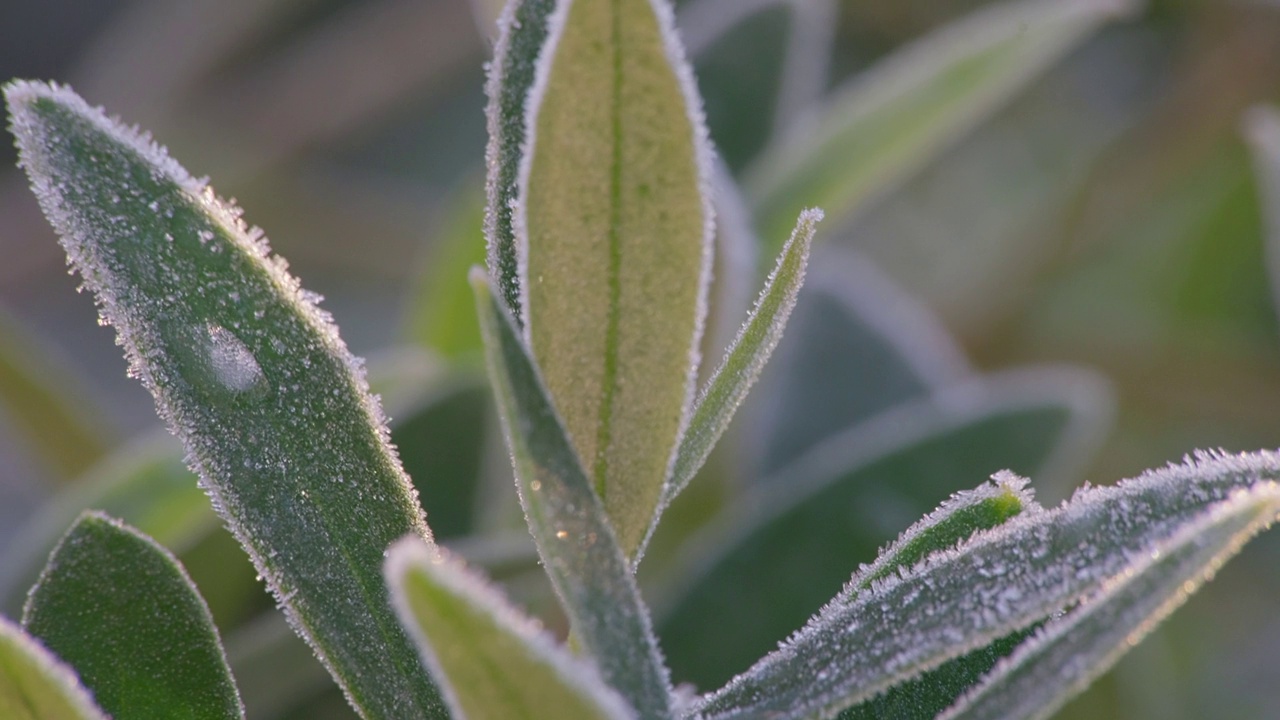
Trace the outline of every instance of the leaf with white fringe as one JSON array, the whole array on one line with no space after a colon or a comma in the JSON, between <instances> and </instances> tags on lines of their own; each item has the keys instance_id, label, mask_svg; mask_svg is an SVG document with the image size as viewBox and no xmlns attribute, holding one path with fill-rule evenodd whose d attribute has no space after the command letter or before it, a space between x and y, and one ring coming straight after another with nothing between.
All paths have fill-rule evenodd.
<instances>
[{"instance_id":1,"label":"leaf with white fringe","mask_svg":"<svg viewBox=\"0 0 1280 720\"><path fill-rule=\"evenodd\" d=\"M516 480L528 524L544 566L570 620L576 641L593 657L605 681L622 695L643 719L671 718L671 692L667 674L629 563L617 541L602 504L596 496L523 343L514 320L502 306L501 298L492 293L485 273L477 268L472 273L488 367L502 425L515 467Z\"/></svg>"},{"instance_id":2,"label":"leaf with white fringe","mask_svg":"<svg viewBox=\"0 0 1280 720\"><path fill-rule=\"evenodd\" d=\"M246 228L236 208L221 201L205 183L194 179L147 137L104 116L66 88L20 81L5 88L22 164L72 263L97 298L103 320L114 325L135 374L152 393L159 413L183 443L204 488L300 634L305 637L365 718L438 717L444 709L413 645L391 611L379 568L385 547L408 533L430 537L420 506L390 447L381 410L367 389L362 366L347 350L330 318L270 252L259 230Z\"/></svg>"},{"instance_id":3,"label":"leaf with white fringe","mask_svg":"<svg viewBox=\"0 0 1280 720\"><path fill-rule=\"evenodd\" d=\"M549 37L538 58L537 79L527 105L527 134L515 218L522 309L528 344L559 414L628 557L635 557L661 499L662 489L691 410L712 260L713 226L710 199L711 158L696 91L665 0L616 0L609 2L561 2L551 17Z\"/></svg>"},{"instance_id":4,"label":"leaf with white fringe","mask_svg":"<svg viewBox=\"0 0 1280 720\"><path fill-rule=\"evenodd\" d=\"M1102 592L1061 618L1051 622L1001 664L961 702L942 716L947 720L1027 720L1047 718L1111 666L1143 636L1177 608L1253 536L1271 526L1280 511L1280 486L1266 481L1217 504L1171 538L1149 549L1144 557L1104 584Z\"/></svg>"},{"instance_id":5,"label":"leaf with white fringe","mask_svg":"<svg viewBox=\"0 0 1280 720\"><path fill-rule=\"evenodd\" d=\"M998 107L1104 23L1134 5L1128 0L1018 0L984 7L972 15L908 45L838 91L808 122L800 121L780 141L773 143L748 171L745 183L766 242L782 236L795 214L807 206L823 206L836 230L871 197L885 192Z\"/></svg>"},{"instance_id":6,"label":"leaf with white fringe","mask_svg":"<svg viewBox=\"0 0 1280 720\"><path fill-rule=\"evenodd\" d=\"M408 538L392 546L384 569L400 619L415 637L456 717L472 720L499 720L540 717L553 708L556 717L565 720L621 720L634 716L629 708L600 678L593 665L569 653L500 595L498 591L460 562L416 538Z\"/></svg>"},{"instance_id":7,"label":"leaf with white fringe","mask_svg":"<svg viewBox=\"0 0 1280 720\"><path fill-rule=\"evenodd\" d=\"M36 640L6 618L0 615L0 716L10 720L108 720L108 716L95 705L89 692L81 685L75 672Z\"/></svg>"},{"instance_id":8,"label":"leaf with white fringe","mask_svg":"<svg viewBox=\"0 0 1280 720\"><path fill-rule=\"evenodd\" d=\"M901 683L1021 629L1027 628L1103 589L1112 578L1135 569L1136 558L1175 538L1197 543L1220 537L1205 525L1203 538L1186 538L1179 533L1202 522L1251 528L1245 538L1258 530L1256 506L1222 505L1236 510L1212 509L1241 491L1280 477L1280 456L1270 453L1200 456L1194 461L1154 471L1112 487L1084 489L1059 508L1016 518L949 551L934 554L917 567L873 583L869 589L847 588L781 647L703 701L699 711L709 720L756 717L799 718L836 711L864 702Z\"/></svg>"}]
</instances>

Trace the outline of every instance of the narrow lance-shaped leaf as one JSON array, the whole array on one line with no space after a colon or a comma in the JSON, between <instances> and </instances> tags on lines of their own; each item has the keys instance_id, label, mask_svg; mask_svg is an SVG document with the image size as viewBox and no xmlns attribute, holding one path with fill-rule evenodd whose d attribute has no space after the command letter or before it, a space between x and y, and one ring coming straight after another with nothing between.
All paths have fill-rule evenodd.
<instances>
[{"instance_id":1,"label":"narrow lance-shaped leaf","mask_svg":"<svg viewBox=\"0 0 1280 720\"><path fill-rule=\"evenodd\" d=\"M634 716L629 708L600 678L595 668L583 659L573 657L464 564L415 538L408 538L391 547L385 570L395 606L402 620L415 637L456 717L475 720L542 717L550 711L563 720L619 720Z\"/></svg>"},{"instance_id":2,"label":"narrow lance-shaped leaf","mask_svg":"<svg viewBox=\"0 0 1280 720\"><path fill-rule=\"evenodd\" d=\"M1134 558L1150 552L1207 516L1228 524L1235 515L1208 515L1210 508L1240 490L1280 477L1280 457L1270 452L1240 455L1201 455L1195 461L1155 471L1112 487L1086 489L1058 509L1018 518L977 536L953 551L935 554L913 570L884 579L865 591L848 588L781 647L705 700L700 710L707 719L755 717L800 718L850 707L955 658L1035 623L1098 591L1107 580L1134 568ZM1258 514L1248 509L1250 524Z\"/></svg>"},{"instance_id":3,"label":"narrow lance-shaped leaf","mask_svg":"<svg viewBox=\"0 0 1280 720\"><path fill-rule=\"evenodd\" d=\"M1268 238L1266 245L1272 291L1275 304L1280 308L1280 108L1261 105L1251 108L1245 115L1244 134L1252 149L1258 190Z\"/></svg>"},{"instance_id":4,"label":"narrow lance-shaped leaf","mask_svg":"<svg viewBox=\"0 0 1280 720\"><path fill-rule=\"evenodd\" d=\"M50 557L48 565L30 594L23 615L23 627L74 668L102 708L116 717L242 718L244 714L212 617L192 581L175 558L152 539L102 513L86 512L74 523Z\"/></svg>"},{"instance_id":5,"label":"narrow lance-shaped leaf","mask_svg":"<svg viewBox=\"0 0 1280 720\"><path fill-rule=\"evenodd\" d=\"M683 490L692 479L724 432L779 341L803 281L812 239L822 215L821 210L806 210L801 216L749 317L705 388L697 399L689 425L681 439L672 470L664 489L661 503L651 520L649 531L651 536L664 506Z\"/></svg>"},{"instance_id":6,"label":"narrow lance-shaped leaf","mask_svg":"<svg viewBox=\"0 0 1280 720\"><path fill-rule=\"evenodd\" d=\"M486 152L487 174L486 182L487 202L484 224L488 253L488 264L505 303L517 322L523 322L525 310L522 304L514 218L522 160L525 152L527 109L530 93L534 85L538 59L549 33L549 18L557 5L557 0L509 0L498 18L498 36L486 89L489 100L487 111L488 141Z\"/></svg>"},{"instance_id":7,"label":"narrow lance-shaped leaf","mask_svg":"<svg viewBox=\"0 0 1280 720\"><path fill-rule=\"evenodd\" d=\"M73 670L8 619L0 615L0 716L10 720L108 720L108 716L95 705L88 691L82 686Z\"/></svg>"},{"instance_id":8,"label":"narrow lance-shaped leaf","mask_svg":"<svg viewBox=\"0 0 1280 720\"><path fill-rule=\"evenodd\" d=\"M595 495L509 314L501 306L501 300L490 293L486 275L477 268L472 274L491 379L502 425L512 454L521 503L544 566L572 624L577 641L594 658L606 682L623 695L643 719L671 717L669 684L645 606L640 597L627 559L620 548L599 498Z\"/></svg>"},{"instance_id":9,"label":"narrow lance-shaped leaf","mask_svg":"<svg viewBox=\"0 0 1280 720\"><path fill-rule=\"evenodd\" d=\"M368 392L361 367L342 343L330 318L271 255L259 231L245 228L235 207L228 206L142 135L114 123L66 88L23 82L5 88L22 164L74 267L97 296L104 319L115 325L132 371L155 396L158 411L184 443L204 487L293 623L334 675L352 703L365 717L437 716L444 710L415 649L391 610L379 569L385 547L407 533L429 536L422 512L387 440L380 409Z\"/></svg>"},{"instance_id":10,"label":"narrow lance-shaped leaf","mask_svg":"<svg viewBox=\"0 0 1280 720\"><path fill-rule=\"evenodd\" d=\"M1280 512L1280 487L1271 481L1232 496L1155 548L1104 587L1104 591L1061 619L1054 621L1002 663L976 689L943 717L947 720L1026 720L1047 718L1111 666L1144 635L1182 604L1189 596L1254 535L1270 526Z\"/></svg>"},{"instance_id":11,"label":"narrow lance-shaped leaf","mask_svg":"<svg viewBox=\"0 0 1280 720\"><path fill-rule=\"evenodd\" d=\"M1038 75L1110 17L1132 5L1126 0L1019 0L983 8L969 18L953 24L902 49L838 92L828 105L807 122L798 122L784 141L775 143L747 173L747 190L757 211L766 242L780 236L802 206L821 205L837 228L873 195L886 191Z\"/></svg>"},{"instance_id":12,"label":"narrow lance-shaped leaf","mask_svg":"<svg viewBox=\"0 0 1280 720\"><path fill-rule=\"evenodd\" d=\"M674 31L667 0L561 1L552 17L548 41L538 57L537 79L527 107L526 142L515 215L526 338L559 414L629 558L635 556L654 514L692 403L711 262L710 156L696 92Z\"/></svg>"}]
</instances>

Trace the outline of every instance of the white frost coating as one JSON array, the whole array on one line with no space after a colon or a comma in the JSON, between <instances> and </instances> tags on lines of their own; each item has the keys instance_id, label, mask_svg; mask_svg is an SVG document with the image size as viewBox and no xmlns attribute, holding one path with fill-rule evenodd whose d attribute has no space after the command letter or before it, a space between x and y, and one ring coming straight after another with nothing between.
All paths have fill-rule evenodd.
<instances>
[{"instance_id":1,"label":"white frost coating","mask_svg":"<svg viewBox=\"0 0 1280 720\"><path fill-rule=\"evenodd\" d=\"M1264 452L1238 455L1202 453L1180 465L1155 470L1112 487L1083 489L1069 502L1053 510L1017 517L994 529L983 531L955 549L933 554L916 567L876 582L850 604L831 604L774 652L707 699L702 709L707 718L758 717L776 711L778 718L803 717L851 705L1038 621L1105 588L1111 579L1134 570L1152 551L1209 515L1210 508L1243 490L1280 478L1280 454Z\"/></svg>"},{"instance_id":2,"label":"white frost coating","mask_svg":"<svg viewBox=\"0 0 1280 720\"><path fill-rule=\"evenodd\" d=\"M1189 525L1105 585L1103 592L1062 618L1052 621L1002 661L954 706L940 717L944 720L1041 720L1049 717L1069 699L1106 671L1129 649L1183 603L1253 536L1271 525L1280 509L1280 487L1267 481L1214 506L1197 521Z\"/></svg>"},{"instance_id":3,"label":"white frost coating","mask_svg":"<svg viewBox=\"0 0 1280 720\"><path fill-rule=\"evenodd\" d=\"M429 577L431 581L464 600L468 606L486 612L496 628L518 639L536 662L550 667L564 684L591 701L609 717L624 720L636 717L635 713L617 693L606 685L597 668L585 659L573 656L562 647L537 623L508 602L500 591L442 548L424 543L420 538L409 536L389 547L384 570L394 606L402 622L414 637L425 661L431 669L433 677L444 680L450 677L436 655L430 640L415 616L405 588L406 578L410 572L419 572ZM442 692L455 717L461 718L465 715L450 682L438 682Z\"/></svg>"},{"instance_id":4,"label":"white frost coating","mask_svg":"<svg viewBox=\"0 0 1280 720\"><path fill-rule=\"evenodd\" d=\"M704 334L703 344L711 358L721 357L731 345L745 317L749 315L759 268L759 248L761 244L754 228L754 220L737 184L727 166L717 157L714 169L716 216L716 251L713 260L713 276L708 298L713 312L709 312L709 326ZM698 374L705 384L714 368L701 363Z\"/></svg>"},{"instance_id":5,"label":"white frost coating","mask_svg":"<svg viewBox=\"0 0 1280 720\"><path fill-rule=\"evenodd\" d=\"M37 670L41 677L60 690L60 698L73 708L79 720L109 720L108 716L94 703L90 692L81 684L75 671L7 618L0 616L0 660L2 664L11 667L22 661L11 659L13 655L18 655ZM19 687L17 692L26 692L27 688Z\"/></svg>"},{"instance_id":6,"label":"white frost coating","mask_svg":"<svg viewBox=\"0 0 1280 720\"><path fill-rule=\"evenodd\" d=\"M218 381L233 392L242 393L264 385L266 380L261 368L251 350L232 332L218 325L210 324L206 328L209 340L207 351L211 367Z\"/></svg>"}]
</instances>

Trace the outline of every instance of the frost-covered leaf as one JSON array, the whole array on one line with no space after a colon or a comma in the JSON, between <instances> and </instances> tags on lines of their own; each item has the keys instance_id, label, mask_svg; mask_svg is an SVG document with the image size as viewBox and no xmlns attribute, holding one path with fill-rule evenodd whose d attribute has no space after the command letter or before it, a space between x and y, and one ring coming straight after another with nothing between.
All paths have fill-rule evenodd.
<instances>
[{"instance_id":1,"label":"frost-covered leaf","mask_svg":"<svg viewBox=\"0 0 1280 720\"><path fill-rule=\"evenodd\" d=\"M775 241L802 207L817 205L826 210L835 229L870 198L886 191L1005 101L1104 22L1132 4L1127 0L1017 0L982 8L973 15L914 42L836 92L825 108L794 125L786 137L772 145L749 171L746 185L767 243Z\"/></svg>"},{"instance_id":2,"label":"frost-covered leaf","mask_svg":"<svg viewBox=\"0 0 1280 720\"><path fill-rule=\"evenodd\" d=\"M489 370L500 417L513 460L522 505L545 568L571 622L576 641L594 658L605 680L635 708L642 719L671 717L669 681L651 627L647 610L639 596L628 561L618 543L602 504L593 490L509 313L503 308L501 298L491 293L486 275L478 269L472 272Z\"/></svg>"},{"instance_id":3,"label":"frost-covered leaf","mask_svg":"<svg viewBox=\"0 0 1280 720\"><path fill-rule=\"evenodd\" d=\"M711 163L699 103L665 0L617 0L613 2L562 2L552 16L549 39L540 56L535 87L528 103L527 136L515 216L521 297L528 343L557 410L608 513L626 555L634 558L650 525L692 404L712 256Z\"/></svg>"},{"instance_id":4,"label":"frost-covered leaf","mask_svg":"<svg viewBox=\"0 0 1280 720\"><path fill-rule=\"evenodd\" d=\"M759 241L754 228L754 221L736 182L722 162L715 162L712 196L716 220L716 234L711 285L708 290L708 305L707 326L702 338L701 355L704 359L721 357L736 338L758 292L757 278ZM705 361L699 364L698 386L703 388L717 366Z\"/></svg>"},{"instance_id":5,"label":"frost-covered leaf","mask_svg":"<svg viewBox=\"0 0 1280 720\"><path fill-rule=\"evenodd\" d=\"M457 560L415 538L408 538L391 547L385 569L394 604L404 624L410 629L456 717L478 720L545 716L550 711L563 720L628 718L634 715L621 699L602 682L593 665L570 654L501 596L499 592Z\"/></svg>"},{"instance_id":6,"label":"frost-covered leaf","mask_svg":"<svg viewBox=\"0 0 1280 720\"><path fill-rule=\"evenodd\" d=\"M6 608L20 609L28 590L43 569L51 551L80 513L88 508L95 508L126 522L176 554L180 554L219 527L218 519L195 477L183 462L180 444L166 433L158 432L124 446L101 463L69 489L35 514L15 532L0 558L0 595Z\"/></svg>"},{"instance_id":7,"label":"frost-covered leaf","mask_svg":"<svg viewBox=\"0 0 1280 720\"><path fill-rule=\"evenodd\" d=\"M671 474L664 489L659 511L654 513L650 529L656 524L662 508L684 489L705 461L717 441L727 428L735 412L756 380L781 336L803 282L813 235L822 216L821 210L806 210L800 217L751 313L706 386L696 400L690 422L678 446Z\"/></svg>"},{"instance_id":8,"label":"frost-covered leaf","mask_svg":"<svg viewBox=\"0 0 1280 720\"><path fill-rule=\"evenodd\" d=\"M78 379L33 337L22 328L16 319L0 307L0 411L23 432L24 439L46 465L63 478L72 478L87 469L106 452L111 435L93 404L80 391Z\"/></svg>"},{"instance_id":9,"label":"frost-covered leaf","mask_svg":"<svg viewBox=\"0 0 1280 720\"><path fill-rule=\"evenodd\" d=\"M815 249L812 268L772 364L763 377L758 391L754 446L758 479L763 480L820 442L898 404L955 384L972 374L962 351L930 312L858 253L829 245Z\"/></svg>"},{"instance_id":10,"label":"frost-covered leaf","mask_svg":"<svg viewBox=\"0 0 1280 720\"><path fill-rule=\"evenodd\" d=\"M107 716L95 705L89 692L81 685L75 672L28 634L4 617L0 615L0 716L10 720L108 720Z\"/></svg>"},{"instance_id":11,"label":"frost-covered leaf","mask_svg":"<svg viewBox=\"0 0 1280 720\"><path fill-rule=\"evenodd\" d=\"M176 558L152 539L102 513L86 512L74 523L49 558L48 565L29 595L22 618L23 628L76 670L103 710L117 717L243 718L244 712L208 607Z\"/></svg>"},{"instance_id":12,"label":"frost-covered leaf","mask_svg":"<svg viewBox=\"0 0 1280 720\"><path fill-rule=\"evenodd\" d=\"M848 581L851 570L877 557L877 550L961 487L973 487L1005 467L1033 477L1050 471L1063 457L1087 453L1098 414L1095 405L1100 390L1087 374L1042 372L1008 374L962 384L939 396L906 404L832 437L738 501L700 536L690 539L684 565L657 612L659 633L675 678L708 689L727 681L798 628Z\"/></svg>"},{"instance_id":13,"label":"frost-covered leaf","mask_svg":"<svg viewBox=\"0 0 1280 720\"><path fill-rule=\"evenodd\" d=\"M330 319L270 252L259 231L247 229L235 208L224 203L145 137L112 121L65 88L21 81L5 88L22 163L74 266L97 296L104 319L115 325L134 373L153 394L159 413L183 442L204 487L298 631L306 637L357 708L368 717L434 716L444 710L411 641L394 618L378 568L386 545L410 532L429 537L423 514L389 444L377 402L368 394L361 366L345 347Z\"/></svg>"},{"instance_id":14,"label":"frost-covered leaf","mask_svg":"<svg viewBox=\"0 0 1280 720\"><path fill-rule=\"evenodd\" d=\"M1244 133L1253 151L1255 171L1262 212L1267 229L1267 257L1269 262L1272 291L1277 306L1280 306L1280 109L1270 106L1256 106L1248 111L1245 117Z\"/></svg>"},{"instance_id":15,"label":"frost-covered leaf","mask_svg":"<svg viewBox=\"0 0 1280 720\"><path fill-rule=\"evenodd\" d=\"M981 685L943 716L949 720L1024 720L1048 718L1069 699L1108 669L1146 634L1185 601L1196 589L1257 533L1269 527L1280 512L1280 485L1265 482L1219 503L1105 584L1101 593L1060 619L1053 621L999 665Z\"/></svg>"},{"instance_id":16,"label":"frost-covered leaf","mask_svg":"<svg viewBox=\"0 0 1280 720\"><path fill-rule=\"evenodd\" d=\"M1084 489L1058 509L1019 517L978 535L955 550L934 555L910 571L884 579L867 590L848 588L783 645L706 700L701 708L708 719L757 717L798 718L828 713L862 702L889 688L1020 629L1026 628L1104 589L1113 578L1128 572L1173 538L1206 543L1222 536L1203 525L1201 538L1186 538L1179 534L1201 522L1232 524L1243 530L1259 520L1258 506L1227 505L1228 510L1212 509L1239 491L1280 477L1280 457L1270 452L1238 455L1205 455L1109 487Z\"/></svg>"},{"instance_id":17,"label":"frost-covered leaf","mask_svg":"<svg viewBox=\"0 0 1280 720\"><path fill-rule=\"evenodd\" d=\"M515 222L515 211L524 156L528 140L527 118L530 93L535 83L539 57L550 33L550 17L557 5L557 0L508 0L498 20L499 32L486 88L489 101L487 110L488 142L486 153L487 174L486 185L487 202L484 225L488 257L487 263L504 300L517 322L522 323L525 315L518 276L521 262L518 257Z\"/></svg>"}]
</instances>

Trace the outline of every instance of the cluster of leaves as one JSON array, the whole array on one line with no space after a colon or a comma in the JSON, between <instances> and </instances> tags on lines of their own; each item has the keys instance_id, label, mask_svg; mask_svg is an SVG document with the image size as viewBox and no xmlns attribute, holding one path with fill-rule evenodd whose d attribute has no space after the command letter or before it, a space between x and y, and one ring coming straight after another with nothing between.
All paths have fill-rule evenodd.
<instances>
[{"instance_id":1,"label":"cluster of leaves","mask_svg":"<svg viewBox=\"0 0 1280 720\"><path fill-rule=\"evenodd\" d=\"M251 666L280 668L293 647L284 640L224 651L209 607L182 565L227 563L213 510L242 545L288 619L363 717L1045 717L1099 674L1280 512L1280 458L1210 454L1106 488L1087 488L1057 509L1041 509L1020 476L1003 472L973 490L947 495L997 466L1038 474L1081 452L1105 393L1090 375L1059 368L976 377L943 335L858 257L825 258L807 297L796 304L820 213L800 208L818 202L838 224L1120 8L1111 2L1026 2L992 8L912 49L842 93L795 135L725 144L727 168L712 155L694 83L665 0L515 0L505 10L490 79L489 270L470 273L493 399L473 377L438 381L393 433L412 426L435 445L396 440L416 479L425 454L433 537L364 375L326 315L232 207L150 142L58 86L16 81L5 90L24 168L67 252L201 479L202 494L177 469L179 458L133 448L36 524L69 532L26 534L0 567L7 592L26 592L20 626L2 619L0 710L13 717L242 716L246 682L263 683L264 704L311 686L311 678L254 677ZM534 545L477 531L475 452L447 441L456 419L493 400L514 464L518 496ZM705 507L672 504L686 487L715 486L715 448L797 306L791 335L752 431L761 437L746 491L708 520ZM562 646L463 560L497 575L545 572L571 640ZM822 25L806 4L705 2L720 28L688 43L696 51L782 10L796 33ZM814 355L836 352L877 373L876 395L859 383L814 386L807 374ZM1261 110L1250 124L1264 175L1274 183L1278 123ZM386 393L411 395L433 371L412 357L385 373ZM653 620L633 577L647 548L660 576ZM747 307L757 245L778 256L754 308ZM933 508L865 566L882 535ZM676 538L654 533L668 507L678 521ZM748 166L745 201L727 169ZM668 671L709 691L701 695L673 686ZM470 535L449 552L435 540ZM450 491L451 472L473 483Z\"/></svg>"}]
</instances>

